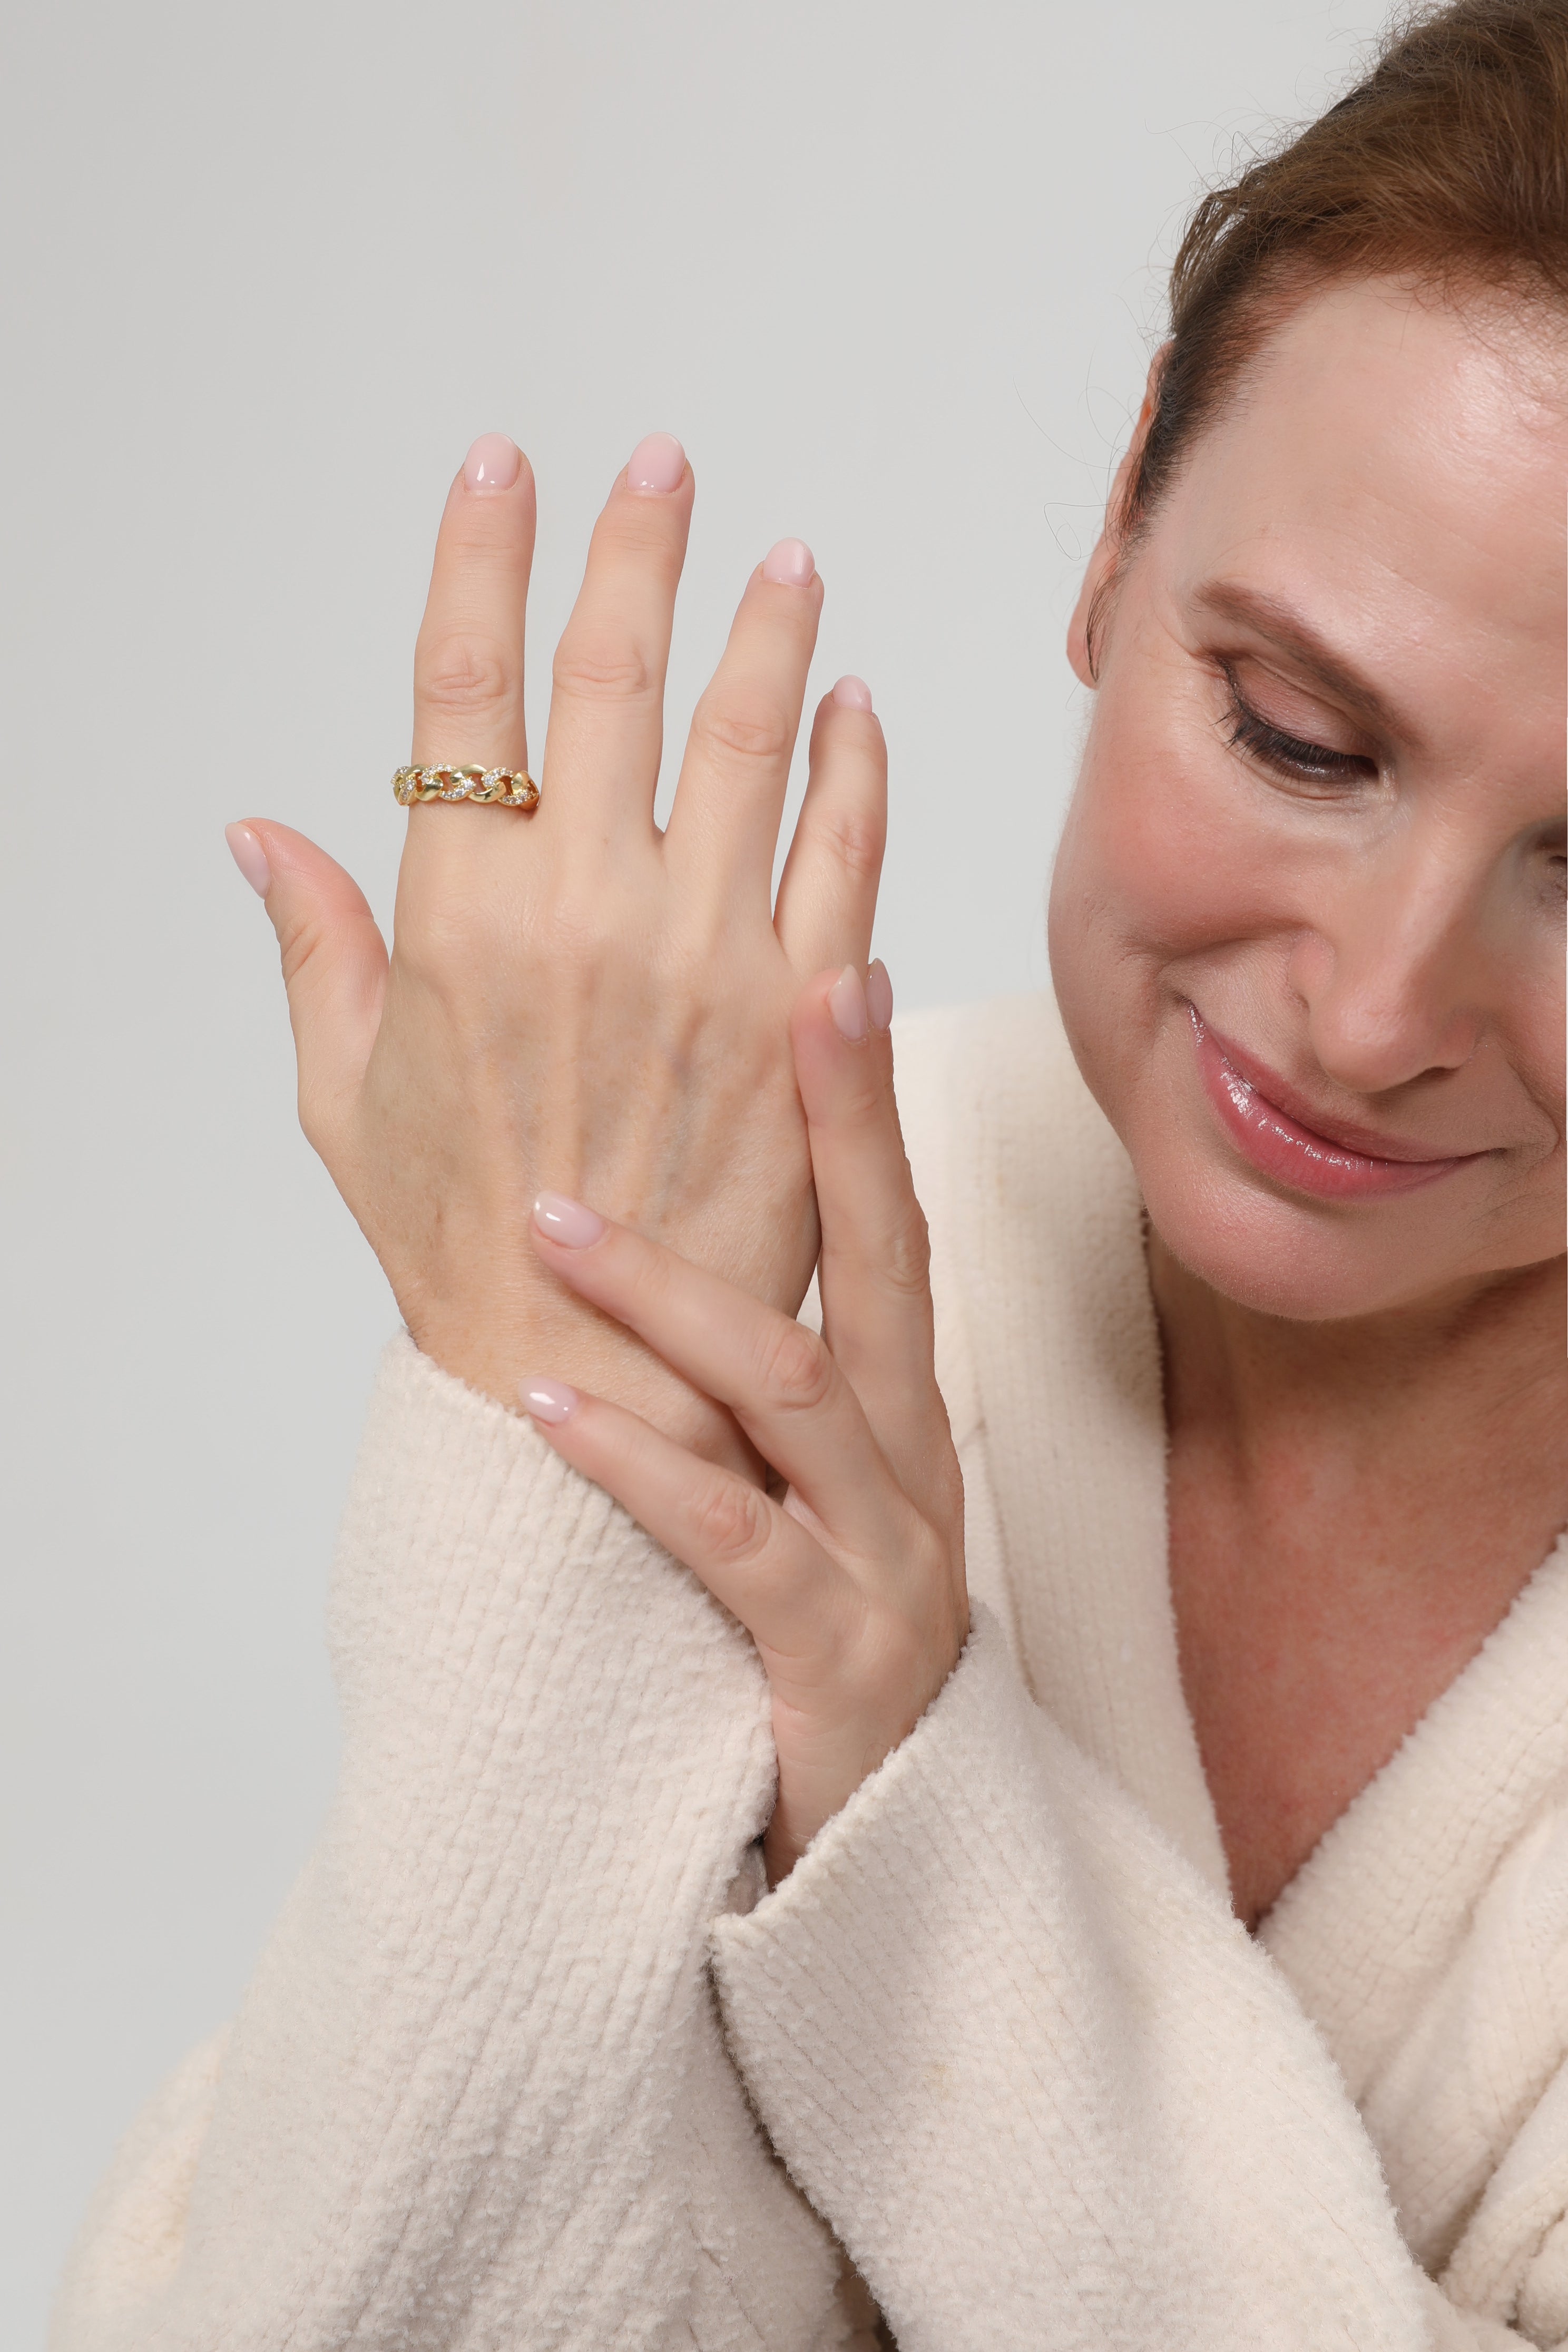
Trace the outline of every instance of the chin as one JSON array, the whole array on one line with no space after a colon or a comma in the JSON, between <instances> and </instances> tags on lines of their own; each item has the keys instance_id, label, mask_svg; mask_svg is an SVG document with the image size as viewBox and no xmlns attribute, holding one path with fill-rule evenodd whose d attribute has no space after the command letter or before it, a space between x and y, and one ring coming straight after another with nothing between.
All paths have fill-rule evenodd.
<instances>
[{"instance_id":1,"label":"chin","mask_svg":"<svg viewBox=\"0 0 1568 2352\"><path fill-rule=\"evenodd\" d=\"M1369 1215L1296 1202L1188 1160L1147 1170L1134 1163L1152 1224L1176 1260L1215 1292L1255 1312L1300 1323L1346 1320L1411 1305L1444 1287L1447 1270L1412 1228L1407 1207L1403 1232L1390 1229L1402 1204L1384 1203Z\"/></svg>"}]
</instances>

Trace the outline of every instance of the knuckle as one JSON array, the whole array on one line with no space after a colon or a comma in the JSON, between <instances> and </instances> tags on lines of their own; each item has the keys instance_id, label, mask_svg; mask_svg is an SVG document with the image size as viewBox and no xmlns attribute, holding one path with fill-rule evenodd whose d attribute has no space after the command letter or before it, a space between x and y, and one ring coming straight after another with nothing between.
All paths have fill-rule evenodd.
<instances>
[{"instance_id":1,"label":"knuckle","mask_svg":"<svg viewBox=\"0 0 1568 2352\"><path fill-rule=\"evenodd\" d=\"M695 1537L701 1557L734 1565L754 1559L766 1544L772 1522L763 1492L738 1479L725 1477L710 1486L700 1498L695 1513Z\"/></svg>"},{"instance_id":2,"label":"knuckle","mask_svg":"<svg viewBox=\"0 0 1568 2352\"><path fill-rule=\"evenodd\" d=\"M824 1340L805 1327L781 1318L762 1343L758 1380L766 1401L775 1411L795 1412L809 1410L824 1402L834 1375L833 1360Z\"/></svg>"},{"instance_id":3,"label":"knuckle","mask_svg":"<svg viewBox=\"0 0 1568 2352\"><path fill-rule=\"evenodd\" d=\"M285 987L292 992L296 981L321 947L319 928L302 916L289 916L279 927L278 940L280 966Z\"/></svg>"},{"instance_id":4,"label":"knuckle","mask_svg":"<svg viewBox=\"0 0 1568 2352\"><path fill-rule=\"evenodd\" d=\"M420 641L416 659L416 689L422 705L432 715L444 713L461 718L490 712L512 701L519 683L517 665L498 642L464 634Z\"/></svg>"},{"instance_id":5,"label":"knuckle","mask_svg":"<svg viewBox=\"0 0 1568 2352\"><path fill-rule=\"evenodd\" d=\"M700 705L692 730L700 748L715 759L747 764L772 764L788 757L793 748L794 729L786 710L760 698L747 701L712 700Z\"/></svg>"},{"instance_id":6,"label":"knuckle","mask_svg":"<svg viewBox=\"0 0 1568 2352\"><path fill-rule=\"evenodd\" d=\"M503 943L495 937L496 924L488 895L481 890L458 892L444 876L435 883L401 885L393 960L399 977L442 999L449 989L471 989L476 970L485 970L487 956L504 952Z\"/></svg>"},{"instance_id":7,"label":"knuckle","mask_svg":"<svg viewBox=\"0 0 1568 2352\"><path fill-rule=\"evenodd\" d=\"M603 558L614 575L627 562L650 569L661 581L678 572L684 537L682 508L678 499L616 496L598 519L592 536L590 565L596 572Z\"/></svg>"},{"instance_id":8,"label":"knuckle","mask_svg":"<svg viewBox=\"0 0 1568 2352\"><path fill-rule=\"evenodd\" d=\"M876 880L879 873L886 844L886 825L879 819L860 811L841 810L821 813L812 827L815 837L847 876L857 882Z\"/></svg>"},{"instance_id":9,"label":"knuckle","mask_svg":"<svg viewBox=\"0 0 1568 2352\"><path fill-rule=\"evenodd\" d=\"M648 697L656 683L647 657L632 638L617 633L569 633L556 650L552 677L555 691L565 696L608 702L629 701Z\"/></svg>"},{"instance_id":10,"label":"knuckle","mask_svg":"<svg viewBox=\"0 0 1568 2352\"><path fill-rule=\"evenodd\" d=\"M889 1287L900 1295L921 1297L930 1289L931 1249L928 1222L912 1193L892 1220L884 1237L880 1256L883 1277Z\"/></svg>"},{"instance_id":11,"label":"knuckle","mask_svg":"<svg viewBox=\"0 0 1568 2352\"><path fill-rule=\"evenodd\" d=\"M408 932L396 950L401 978L416 991L419 1013L426 1019L435 1012L448 1019L454 1011L467 1007L478 1011L472 996L476 979L485 965L473 932L457 921L436 919Z\"/></svg>"}]
</instances>

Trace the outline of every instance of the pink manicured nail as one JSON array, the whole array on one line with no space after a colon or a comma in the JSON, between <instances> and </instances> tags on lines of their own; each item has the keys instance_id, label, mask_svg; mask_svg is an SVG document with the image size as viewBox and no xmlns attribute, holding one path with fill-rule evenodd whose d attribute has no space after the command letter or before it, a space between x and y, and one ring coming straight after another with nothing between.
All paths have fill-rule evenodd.
<instances>
[{"instance_id":1,"label":"pink manicured nail","mask_svg":"<svg viewBox=\"0 0 1568 2352\"><path fill-rule=\"evenodd\" d=\"M870 1027L883 1033L889 1027L893 1011L893 992L890 979L884 963L877 959L869 967L865 988L866 1003Z\"/></svg>"},{"instance_id":2,"label":"pink manicured nail","mask_svg":"<svg viewBox=\"0 0 1568 2352\"><path fill-rule=\"evenodd\" d=\"M508 489L518 480L521 455L516 444L501 433L488 433L476 439L468 453L463 468L464 484L470 491Z\"/></svg>"},{"instance_id":3,"label":"pink manicured nail","mask_svg":"<svg viewBox=\"0 0 1568 2352\"><path fill-rule=\"evenodd\" d=\"M762 567L763 578L776 584L802 586L809 583L816 571L815 559L809 547L799 539L785 539L776 543L764 559Z\"/></svg>"},{"instance_id":4,"label":"pink manicured nail","mask_svg":"<svg viewBox=\"0 0 1568 2352\"><path fill-rule=\"evenodd\" d=\"M607 1229L605 1221L586 1206L550 1192L542 1192L534 1199L532 1217L542 1232L558 1244L572 1248L586 1247L600 1240Z\"/></svg>"},{"instance_id":5,"label":"pink manicured nail","mask_svg":"<svg viewBox=\"0 0 1568 2352\"><path fill-rule=\"evenodd\" d=\"M264 898L270 887L272 878L269 864L259 836L248 826L241 823L234 823L226 827L226 838L236 864L246 879L258 895Z\"/></svg>"},{"instance_id":6,"label":"pink manicured nail","mask_svg":"<svg viewBox=\"0 0 1568 2352\"><path fill-rule=\"evenodd\" d=\"M827 1003L833 1020L842 1037L850 1042L863 1042L867 1036L868 1024L867 992L857 968L852 965L846 967L828 992Z\"/></svg>"},{"instance_id":7,"label":"pink manicured nail","mask_svg":"<svg viewBox=\"0 0 1568 2352\"><path fill-rule=\"evenodd\" d=\"M580 1402L579 1393L564 1383L535 1376L525 1381L520 1391L521 1400L527 1412L536 1420L552 1424L558 1424L567 1420Z\"/></svg>"},{"instance_id":8,"label":"pink manicured nail","mask_svg":"<svg viewBox=\"0 0 1568 2352\"><path fill-rule=\"evenodd\" d=\"M864 680L853 675L847 675L837 680L832 690L831 698L837 705L869 712L873 707L871 690Z\"/></svg>"},{"instance_id":9,"label":"pink manicured nail","mask_svg":"<svg viewBox=\"0 0 1568 2352\"><path fill-rule=\"evenodd\" d=\"M667 433L658 432L646 436L633 452L626 467L626 482L630 489L646 492L668 493L679 488L686 467L686 454L679 440Z\"/></svg>"}]
</instances>

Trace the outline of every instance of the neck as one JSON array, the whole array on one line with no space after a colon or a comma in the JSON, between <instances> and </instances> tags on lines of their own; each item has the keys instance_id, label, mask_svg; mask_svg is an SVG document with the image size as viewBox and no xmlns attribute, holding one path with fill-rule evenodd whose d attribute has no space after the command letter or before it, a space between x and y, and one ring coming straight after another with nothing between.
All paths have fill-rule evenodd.
<instances>
[{"instance_id":1,"label":"neck","mask_svg":"<svg viewBox=\"0 0 1568 2352\"><path fill-rule=\"evenodd\" d=\"M1207 1446L1228 1456L1238 1477L1265 1479L1283 1455L1299 1470L1304 1446L1325 1470L1363 1468L1386 1482L1413 1477L1477 1497L1502 1486L1553 1531L1568 1519L1568 1356L1564 1352L1565 1268L1563 1258L1508 1272L1389 1312L1332 1323L1307 1324L1263 1314L1221 1296L1189 1272L1152 1233L1149 1270L1164 1355L1168 1422L1173 1433L1200 1431Z\"/></svg>"}]
</instances>

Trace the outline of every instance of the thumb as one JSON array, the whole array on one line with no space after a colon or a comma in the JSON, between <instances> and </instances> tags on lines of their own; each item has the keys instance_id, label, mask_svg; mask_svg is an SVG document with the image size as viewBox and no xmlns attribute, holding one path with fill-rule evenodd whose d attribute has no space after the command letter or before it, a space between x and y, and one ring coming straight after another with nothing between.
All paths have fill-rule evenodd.
<instances>
[{"instance_id":1,"label":"thumb","mask_svg":"<svg viewBox=\"0 0 1568 2352\"><path fill-rule=\"evenodd\" d=\"M379 1024L388 967L386 948L365 898L349 874L313 843L291 828L269 820L246 820L226 828L229 848L246 878L263 898L278 938L298 1061L300 1118L308 1138L320 1149L322 1125L359 1089Z\"/></svg>"}]
</instances>

